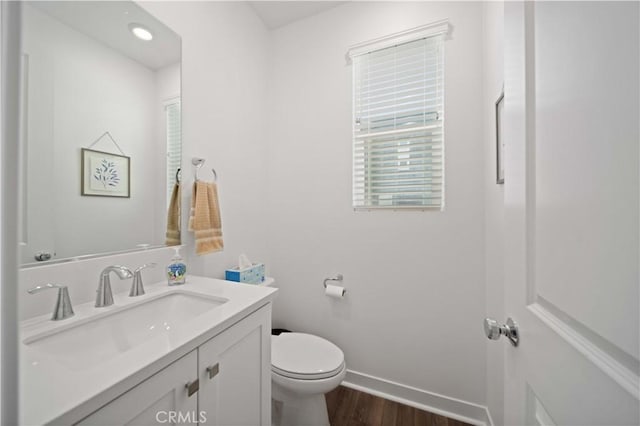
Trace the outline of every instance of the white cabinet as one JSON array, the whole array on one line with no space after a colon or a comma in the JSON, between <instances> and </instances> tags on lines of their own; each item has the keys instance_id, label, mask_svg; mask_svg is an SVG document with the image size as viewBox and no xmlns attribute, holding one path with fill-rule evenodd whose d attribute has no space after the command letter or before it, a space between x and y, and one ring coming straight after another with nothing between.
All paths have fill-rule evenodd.
<instances>
[{"instance_id":1,"label":"white cabinet","mask_svg":"<svg viewBox=\"0 0 640 426\"><path fill-rule=\"evenodd\" d=\"M196 379L197 351L194 350L144 381L78 423L80 425L154 425L178 423L168 421L168 416L172 413L183 413L183 418L187 415L192 416L197 413L197 393L189 397L185 385ZM187 421L180 424L192 425L197 423Z\"/></svg>"},{"instance_id":2,"label":"white cabinet","mask_svg":"<svg viewBox=\"0 0 640 426\"><path fill-rule=\"evenodd\" d=\"M214 425L227 426L270 425L271 389L270 362L270 346L271 304L267 304L204 343L186 355L166 367L82 420L78 425L162 425L172 424L189 425ZM189 396L187 385L196 380L199 384L192 386L193 395Z\"/></svg>"},{"instance_id":3,"label":"white cabinet","mask_svg":"<svg viewBox=\"0 0 640 426\"><path fill-rule=\"evenodd\" d=\"M199 376L200 383L199 398L199 409L207 418L200 425L246 426L251 425L270 425L271 387L270 364L270 345L271 325L270 316L261 309L202 345L198 348Z\"/></svg>"}]
</instances>

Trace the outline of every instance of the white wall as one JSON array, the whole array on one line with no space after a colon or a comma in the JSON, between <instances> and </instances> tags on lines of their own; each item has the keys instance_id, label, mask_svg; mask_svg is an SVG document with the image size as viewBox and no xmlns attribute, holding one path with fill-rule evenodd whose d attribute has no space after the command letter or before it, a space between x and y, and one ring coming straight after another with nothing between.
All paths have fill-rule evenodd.
<instances>
[{"instance_id":1,"label":"white wall","mask_svg":"<svg viewBox=\"0 0 640 426\"><path fill-rule=\"evenodd\" d=\"M181 87L180 70L181 65L178 63L167 66L156 71L156 90L158 101L168 100L180 96Z\"/></svg>"},{"instance_id":2,"label":"white wall","mask_svg":"<svg viewBox=\"0 0 640 426\"><path fill-rule=\"evenodd\" d=\"M23 262L33 262L34 253L41 250L56 251L58 259L82 254L111 251L134 247L140 243L157 244L165 239L154 234L154 222L160 220L154 207L157 197L164 196L164 191L153 189L164 173L157 167L152 157L156 142L156 106L155 73L141 64L63 24L35 8L24 4L23 51L29 55L28 135L27 202L28 245L23 248ZM89 197L80 195L80 149L89 147L104 131L109 131L125 154L131 158L131 198ZM93 149L121 154L108 138L103 138ZM43 235L49 236L46 240L36 240Z\"/></svg>"},{"instance_id":3,"label":"white wall","mask_svg":"<svg viewBox=\"0 0 640 426\"><path fill-rule=\"evenodd\" d=\"M269 55L269 34L260 20L246 3L235 2L144 2L139 4L182 37L182 60L183 192L183 243L187 243L188 269L190 273L223 278L225 268L235 266L239 253L245 253L252 259L264 261L269 265L266 241L267 226L266 205L267 148L265 130L267 60ZM194 254L193 235L185 231L193 178L191 157L202 157L207 161L201 172L201 178L211 179L210 167L214 167L217 172L225 248L224 252L200 257Z\"/></svg>"},{"instance_id":4,"label":"white wall","mask_svg":"<svg viewBox=\"0 0 640 426\"><path fill-rule=\"evenodd\" d=\"M482 3L448 3L352 2L276 30L273 34L273 61L270 73L269 123L269 245L271 252L271 269L281 290L274 306L274 325L324 336L343 348L349 369L432 392L484 405L486 346L482 332L485 293L484 248L484 148L482 96ZM445 45L445 143L446 207L444 212L354 212L351 207L351 70L344 57L350 45L436 21L448 17L454 30ZM340 302L323 296L323 278L342 272L349 294Z\"/></svg>"},{"instance_id":5,"label":"white wall","mask_svg":"<svg viewBox=\"0 0 640 426\"><path fill-rule=\"evenodd\" d=\"M504 306L504 268L503 259L504 249L503 245L504 235L504 185L496 185L496 146L495 103L502 89L503 81L503 1L483 2L483 112L484 134L484 157L485 173L484 177L485 213L485 224L486 298L486 316L494 318L501 322L506 320ZM486 402L495 425L504 425L504 352L507 347L504 341L487 341L487 361L486 368L487 379Z\"/></svg>"}]
</instances>

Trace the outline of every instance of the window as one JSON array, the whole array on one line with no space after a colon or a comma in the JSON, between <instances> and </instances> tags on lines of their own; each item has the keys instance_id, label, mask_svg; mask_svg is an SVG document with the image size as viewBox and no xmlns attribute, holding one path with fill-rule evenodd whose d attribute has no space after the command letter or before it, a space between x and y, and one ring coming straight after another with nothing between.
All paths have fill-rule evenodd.
<instances>
[{"instance_id":1,"label":"window","mask_svg":"<svg viewBox=\"0 0 640 426\"><path fill-rule=\"evenodd\" d=\"M165 103L166 139L166 148L167 156L166 160L167 184L166 192L167 196L166 200L167 206L170 203L172 190L176 180L177 169L180 167L182 154L181 149L181 110L180 99L176 98Z\"/></svg>"},{"instance_id":2,"label":"window","mask_svg":"<svg viewBox=\"0 0 640 426\"><path fill-rule=\"evenodd\" d=\"M432 25L356 47L350 51L353 67L353 203L355 209L402 208L443 208L444 190L443 182L444 118L444 32L442 21L439 26ZM429 34L424 36L425 28Z\"/></svg>"}]
</instances>

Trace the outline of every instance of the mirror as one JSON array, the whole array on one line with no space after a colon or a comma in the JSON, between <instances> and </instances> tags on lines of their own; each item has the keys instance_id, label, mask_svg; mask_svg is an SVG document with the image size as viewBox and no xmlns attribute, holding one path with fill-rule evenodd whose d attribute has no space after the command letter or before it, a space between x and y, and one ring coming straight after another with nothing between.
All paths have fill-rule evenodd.
<instances>
[{"instance_id":1,"label":"mirror","mask_svg":"<svg viewBox=\"0 0 640 426\"><path fill-rule=\"evenodd\" d=\"M23 2L22 25L21 149L20 210L21 221L19 236L22 265L27 266L62 260L181 243L175 232L166 240L169 205L181 159L181 38L133 2L119 1L43 1L39 2Z\"/></svg>"}]
</instances>

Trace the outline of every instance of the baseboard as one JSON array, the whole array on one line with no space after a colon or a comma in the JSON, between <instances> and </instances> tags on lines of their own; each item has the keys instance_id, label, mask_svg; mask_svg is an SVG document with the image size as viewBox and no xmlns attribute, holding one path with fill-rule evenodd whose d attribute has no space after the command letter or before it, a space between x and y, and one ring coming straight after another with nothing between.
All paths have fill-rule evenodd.
<instances>
[{"instance_id":1,"label":"baseboard","mask_svg":"<svg viewBox=\"0 0 640 426\"><path fill-rule=\"evenodd\" d=\"M420 409L478 426L494 426L487 407L408 386L386 380L355 371L348 370L342 385L351 388Z\"/></svg>"}]
</instances>

